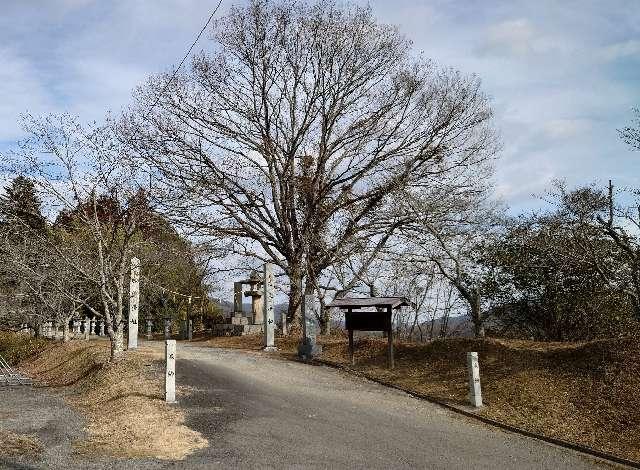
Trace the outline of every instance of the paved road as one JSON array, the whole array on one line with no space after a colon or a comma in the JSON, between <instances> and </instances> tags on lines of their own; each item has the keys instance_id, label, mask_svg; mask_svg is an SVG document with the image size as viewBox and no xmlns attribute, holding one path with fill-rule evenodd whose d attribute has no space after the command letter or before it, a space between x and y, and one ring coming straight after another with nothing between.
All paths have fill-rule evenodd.
<instances>
[{"instance_id":1,"label":"paved road","mask_svg":"<svg viewBox=\"0 0 640 470\"><path fill-rule=\"evenodd\" d=\"M603 467L592 459L555 446L488 427L397 391L346 374L330 368L282 361L244 352L197 347L181 343L178 347L177 380L190 388L187 396L179 397L181 406L187 410L187 424L209 438L211 447L193 456L188 462L192 468L287 468L342 468L381 469L419 468L440 469L582 469Z\"/></svg>"},{"instance_id":2,"label":"paved road","mask_svg":"<svg viewBox=\"0 0 640 470\"><path fill-rule=\"evenodd\" d=\"M140 469L295 469L300 468L397 469L408 468L431 469L581 469L604 468L596 461L571 451L488 427L401 393L329 368L282 361L255 354L199 347L179 342L177 372L179 405L186 411L187 425L199 431L209 439L211 445L180 462L165 462L154 459L143 460L115 459L74 454L70 441L84 438L82 417L63 403L62 397L40 389L5 389L0 392L0 425L17 432L37 435L46 447L44 455L35 461L27 459L0 459L0 469ZM160 350L162 343L147 343Z\"/></svg>"}]
</instances>

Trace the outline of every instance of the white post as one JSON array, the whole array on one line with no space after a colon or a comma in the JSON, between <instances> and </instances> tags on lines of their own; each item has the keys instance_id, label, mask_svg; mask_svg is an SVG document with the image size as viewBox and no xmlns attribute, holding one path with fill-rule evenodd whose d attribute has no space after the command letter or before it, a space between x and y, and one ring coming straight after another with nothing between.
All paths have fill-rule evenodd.
<instances>
[{"instance_id":1,"label":"white post","mask_svg":"<svg viewBox=\"0 0 640 470\"><path fill-rule=\"evenodd\" d=\"M131 260L130 285L129 296L129 314L128 337L128 349L136 349L138 346L138 322L139 300L139 282L140 260L134 256Z\"/></svg>"},{"instance_id":2,"label":"white post","mask_svg":"<svg viewBox=\"0 0 640 470\"><path fill-rule=\"evenodd\" d=\"M166 361L165 374L165 401L168 403L176 403L175 394L175 370L176 348L176 340L165 340L165 357Z\"/></svg>"},{"instance_id":3,"label":"white post","mask_svg":"<svg viewBox=\"0 0 640 470\"><path fill-rule=\"evenodd\" d=\"M89 321L88 317L85 317L84 321L83 319L84 337L84 339L87 340L89 339Z\"/></svg>"},{"instance_id":4,"label":"white post","mask_svg":"<svg viewBox=\"0 0 640 470\"><path fill-rule=\"evenodd\" d=\"M474 407L483 407L482 401L478 354L477 352L468 352L467 355L468 375L469 381L469 400Z\"/></svg>"},{"instance_id":5,"label":"white post","mask_svg":"<svg viewBox=\"0 0 640 470\"><path fill-rule=\"evenodd\" d=\"M274 331L275 324L274 313L274 282L273 265L269 263L264 263L263 280L264 280L263 325L264 334L263 341L263 349L267 351L272 351L277 350L274 341L275 336Z\"/></svg>"}]
</instances>

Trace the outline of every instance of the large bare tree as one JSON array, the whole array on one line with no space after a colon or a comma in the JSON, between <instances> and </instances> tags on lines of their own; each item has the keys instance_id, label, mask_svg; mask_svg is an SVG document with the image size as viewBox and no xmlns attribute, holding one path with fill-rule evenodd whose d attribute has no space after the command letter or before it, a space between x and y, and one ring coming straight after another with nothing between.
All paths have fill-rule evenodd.
<instances>
[{"instance_id":1,"label":"large bare tree","mask_svg":"<svg viewBox=\"0 0 640 470\"><path fill-rule=\"evenodd\" d=\"M186 72L155 77L137 93L138 106L122 120L130 143L144 160L157 185L165 189L165 207L194 234L227 238L236 252L277 264L290 280L289 316L293 316L300 306L302 279L306 279L306 292L313 291L323 270L361 245L363 239L386 238L410 218L389 209L392 194L407 188L427 188L443 179L453 180L458 171L482 166L496 152L496 138L490 126L491 110L477 78L439 67L414 55L410 43L392 26L377 23L369 7L340 7L333 3L252 1L248 6L234 8L213 26L214 53L201 53Z\"/></svg>"},{"instance_id":2,"label":"large bare tree","mask_svg":"<svg viewBox=\"0 0 640 470\"><path fill-rule=\"evenodd\" d=\"M150 213L135 166L131 164L110 122L98 125L84 126L74 117L67 115L52 115L41 118L26 116L23 121L23 127L28 137L21 142L19 149L4 158L8 170L31 177L43 201L44 213L55 220L56 236L39 236L40 247L54 263L49 269L57 270L54 277L38 270L32 273L38 285L44 285L63 294L74 310L80 304L105 321L106 331L111 341L111 361L119 360L124 350L124 309L127 304L126 282L129 274L130 262L138 244L144 243L140 227L150 222L148 217ZM70 285L65 281L71 277L77 281ZM89 302L88 296L94 296L97 302Z\"/></svg>"}]
</instances>

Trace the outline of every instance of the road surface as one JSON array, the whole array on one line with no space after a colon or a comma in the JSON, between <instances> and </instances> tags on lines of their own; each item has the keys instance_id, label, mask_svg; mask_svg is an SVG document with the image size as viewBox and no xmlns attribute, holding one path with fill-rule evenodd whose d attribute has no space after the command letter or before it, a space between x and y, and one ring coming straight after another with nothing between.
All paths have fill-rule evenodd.
<instances>
[{"instance_id":1,"label":"road surface","mask_svg":"<svg viewBox=\"0 0 640 470\"><path fill-rule=\"evenodd\" d=\"M38 461L0 458L0 469L45 469L54 468L96 470L155 469L405 469L582 469L605 468L606 464L572 451L489 427L405 394L324 366L315 366L275 359L265 354L199 347L186 343L178 343L177 362L178 406L185 410L187 425L203 434L210 441L210 446L191 455L185 461L169 462L153 459L115 459L74 453L71 441L85 439L85 421L79 413L65 405L61 396L39 389L24 388L2 389L0 393L0 421L3 426L16 432L36 435L43 443L46 449ZM161 351L164 345L160 342L144 343Z\"/></svg>"},{"instance_id":2,"label":"road surface","mask_svg":"<svg viewBox=\"0 0 640 470\"><path fill-rule=\"evenodd\" d=\"M191 464L225 468L321 468L386 469L417 468L442 469L576 469L603 468L596 460L569 450L486 426L395 390L322 366L314 366L268 358L262 355L230 350L206 348L180 343L178 347L177 381L188 388L188 394L179 398L179 405L187 411L187 425L199 431L211 441L211 447L191 458Z\"/></svg>"}]
</instances>

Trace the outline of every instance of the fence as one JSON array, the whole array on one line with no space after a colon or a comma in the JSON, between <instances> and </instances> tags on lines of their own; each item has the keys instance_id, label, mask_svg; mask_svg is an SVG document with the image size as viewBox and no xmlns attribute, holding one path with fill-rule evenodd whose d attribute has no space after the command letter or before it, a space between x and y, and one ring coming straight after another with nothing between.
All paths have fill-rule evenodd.
<instances>
[{"instance_id":1,"label":"fence","mask_svg":"<svg viewBox=\"0 0 640 470\"><path fill-rule=\"evenodd\" d=\"M0 354L0 387L21 386L28 386L33 384L32 379L28 378L12 368L4 358Z\"/></svg>"}]
</instances>

